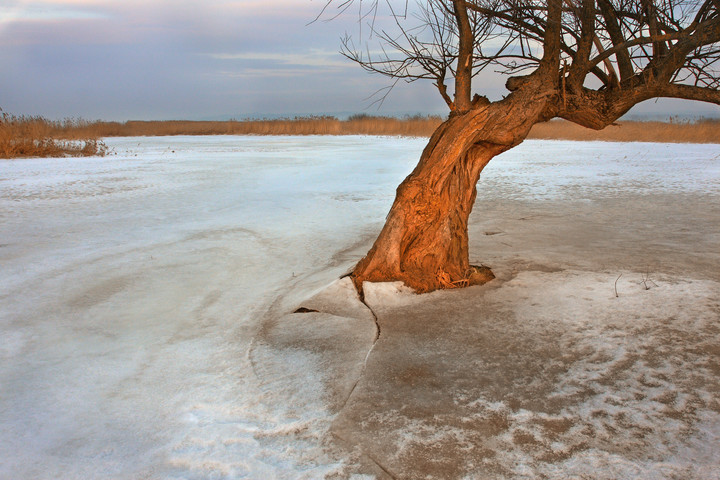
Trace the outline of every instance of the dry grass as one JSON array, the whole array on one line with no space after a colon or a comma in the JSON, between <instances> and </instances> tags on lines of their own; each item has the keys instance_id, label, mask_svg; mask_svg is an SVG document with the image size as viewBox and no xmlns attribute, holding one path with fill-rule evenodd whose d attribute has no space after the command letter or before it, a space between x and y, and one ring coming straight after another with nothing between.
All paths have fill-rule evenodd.
<instances>
[{"instance_id":1,"label":"dry grass","mask_svg":"<svg viewBox=\"0 0 720 480\"><path fill-rule=\"evenodd\" d=\"M528 138L543 139L557 139L586 141L597 140L602 141L631 142L636 141L670 143L720 143L720 119L705 119L692 122L683 121L663 122L653 122L623 121L599 131L591 130L563 120L557 120L535 125Z\"/></svg>"},{"instance_id":2,"label":"dry grass","mask_svg":"<svg viewBox=\"0 0 720 480\"><path fill-rule=\"evenodd\" d=\"M303 117L288 119L230 121L130 121L122 123L114 122L98 122L86 125L81 131L102 137L117 136L153 136L176 135L353 135L357 134L411 136L429 136L442 121L440 117L428 116L418 116L402 118L384 117L377 117L365 115L355 115L346 120L342 120L327 116Z\"/></svg>"},{"instance_id":3,"label":"dry grass","mask_svg":"<svg viewBox=\"0 0 720 480\"><path fill-rule=\"evenodd\" d=\"M107 154L107 148L98 135L89 134L83 135L78 135L78 131L86 128L89 124L81 120L50 121L41 117L16 116L5 113L0 113L0 158L39 157L88 156L101 156Z\"/></svg>"},{"instance_id":4,"label":"dry grass","mask_svg":"<svg viewBox=\"0 0 720 480\"><path fill-rule=\"evenodd\" d=\"M417 116L401 118L355 115L344 121L333 117L310 117L272 120L220 121L131 121L123 123L111 122L99 122L88 124L76 133L100 137L121 136L204 135L354 135L361 134L429 137L443 119L437 116ZM532 129L529 138L575 140L584 141L593 140L627 142L632 141L682 143L720 143L720 120L701 120L693 122L652 122L624 121L600 131L588 129L563 120L557 120L537 125Z\"/></svg>"},{"instance_id":5,"label":"dry grass","mask_svg":"<svg viewBox=\"0 0 720 480\"><path fill-rule=\"evenodd\" d=\"M104 137L190 135L355 135L360 134L429 137L443 120L437 116L417 116L401 118L361 115L352 116L346 120L326 116L271 120L221 121L165 121L91 122L74 119L52 121L39 117L17 116L1 113L0 118L0 158L45 156L105 155L107 148L101 140ZM533 139L593 140L626 142L633 141L686 143L720 143L720 120L701 120L694 122L642 122L632 121L620 122L601 131L595 131L561 120L535 125L528 137Z\"/></svg>"}]
</instances>

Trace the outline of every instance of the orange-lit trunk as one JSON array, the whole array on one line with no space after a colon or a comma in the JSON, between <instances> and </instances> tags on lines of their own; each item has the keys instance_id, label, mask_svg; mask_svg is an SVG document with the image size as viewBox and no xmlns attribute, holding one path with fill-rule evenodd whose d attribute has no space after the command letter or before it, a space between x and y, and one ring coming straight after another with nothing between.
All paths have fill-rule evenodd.
<instances>
[{"instance_id":1,"label":"orange-lit trunk","mask_svg":"<svg viewBox=\"0 0 720 480\"><path fill-rule=\"evenodd\" d=\"M517 103L498 102L473 110L466 114L452 117L436 130L422 154L419 164L397 189L397 195L384 227L372 248L354 269L352 276L357 286L361 288L364 281L377 282L399 280L419 292L483 283L493 278L490 271L477 271L469 265L468 236L468 219L476 197L476 187L481 171L494 156L513 147L522 141L538 118L535 111Z\"/></svg>"}]
</instances>

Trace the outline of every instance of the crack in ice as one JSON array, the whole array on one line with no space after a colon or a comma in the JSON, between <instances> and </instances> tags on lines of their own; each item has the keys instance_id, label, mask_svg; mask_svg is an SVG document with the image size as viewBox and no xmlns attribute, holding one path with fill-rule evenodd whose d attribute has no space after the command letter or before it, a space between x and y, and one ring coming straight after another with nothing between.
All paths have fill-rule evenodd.
<instances>
[{"instance_id":1,"label":"crack in ice","mask_svg":"<svg viewBox=\"0 0 720 480\"><path fill-rule=\"evenodd\" d=\"M364 295L356 288L359 300L368 310L372 316L375 326L375 337L365 357L361 371L357 379L353 385L345 401L339 411L342 411L346 406L353 394L357 386L364 375L366 370L368 360L381 335L381 327L377 315L365 300Z\"/></svg>"}]
</instances>

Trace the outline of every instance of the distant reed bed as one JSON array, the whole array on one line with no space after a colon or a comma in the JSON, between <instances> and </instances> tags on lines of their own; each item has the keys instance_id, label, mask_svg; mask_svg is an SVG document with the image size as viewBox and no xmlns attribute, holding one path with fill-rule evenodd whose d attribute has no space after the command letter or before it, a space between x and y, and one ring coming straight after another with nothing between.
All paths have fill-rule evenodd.
<instances>
[{"instance_id":1,"label":"distant reed bed","mask_svg":"<svg viewBox=\"0 0 720 480\"><path fill-rule=\"evenodd\" d=\"M316 116L279 119L212 121L184 121L180 120L164 121L130 121L122 123L114 122L96 122L85 126L87 134L96 134L102 137L119 136L209 135L364 135L429 136L442 121L441 117L427 116L415 116L400 118L363 115L353 115L344 121L330 116Z\"/></svg>"},{"instance_id":2,"label":"distant reed bed","mask_svg":"<svg viewBox=\"0 0 720 480\"><path fill-rule=\"evenodd\" d=\"M279 119L212 121L153 121L99 122L79 124L74 133L75 137L150 136L181 135L379 135L429 137L443 119L438 116L414 116L401 118L365 115L353 115L345 120L326 116ZM557 120L535 125L528 138L588 141L594 140L624 142L632 141L686 143L720 143L720 119L705 119L691 122L685 121L659 122L631 121L621 121L600 131L591 130L563 120Z\"/></svg>"},{"instance_id":3,"label":"distant reed bed","mask_svg":"<svg viewBox=\"0 0 720 480\"><path fill-rule=\"evenodd\" d=\"M645 142L676 143L720 143L720 119L703 119L694 121L672 121L668 122L646 121L621 121L602 130L598 131L589 129L564 120L557 120L535 125L532 129L528 138L584 141Z\"/></svg>"},{"instance_id":4,"label":"distant reed bed","mask_svg":"<svg viewBox=\"0 0 720 480\"><path fill-rule=\"evenodd\" d=\"M51 120L40 117L10 115L0 111L0 158L43 156L105 155L108 149L101 139L107 137L195 135L379 135L429 137L442 121L440 116L411 116L400 118L358 114L342 120L329 116L317 116L282 119L211 121L131 121L123 122L89 121L79 119ZM588 141L594 140L624 142L635 141L689 143L720 143L720 120L706 119L692 122L681 121L655 122L623 121L599 131L591 130L563 120L557 120L535 125L528 138Z\"/></svg>"}]
</instances>

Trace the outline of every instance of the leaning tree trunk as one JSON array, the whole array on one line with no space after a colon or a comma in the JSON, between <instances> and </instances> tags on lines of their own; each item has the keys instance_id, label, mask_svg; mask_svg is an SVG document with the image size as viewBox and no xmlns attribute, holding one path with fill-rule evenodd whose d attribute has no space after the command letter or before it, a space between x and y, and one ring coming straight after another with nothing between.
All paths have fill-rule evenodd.
<instances>
[{"instance_id":1,"label":"leaning tree trunk","mask_svg":"<svg viewBox=\"0 0 720 480\"><path fill-rule=\"evenodd\" d=\"M361 291L363 281L379 282L400 280L419 293L444 288L482 283L494 278L489 270L481 271L470 267L468 245L468 219L476 197L476 187L481 171L493 157L519 144L527 135L532 125L539 121L543 106L508 98L503 101L485 105L474 109L465 114L452 116L435 131L426 147L416 168L398 187L395 201L387 217L386 224L368 254L358 264L351 275L356 285Z\"/></svg>"}]
</instances>

